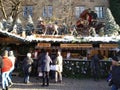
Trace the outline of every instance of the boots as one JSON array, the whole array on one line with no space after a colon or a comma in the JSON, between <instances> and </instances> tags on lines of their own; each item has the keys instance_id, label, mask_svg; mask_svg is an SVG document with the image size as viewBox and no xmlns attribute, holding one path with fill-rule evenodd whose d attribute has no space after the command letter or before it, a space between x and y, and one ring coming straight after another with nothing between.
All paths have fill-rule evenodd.
<instances>
[{"instance_id":1,"label":"boots","mask_svg":"<svg viewBox=\"0 0 120 90\"><path fill-rule=\"evenodd\" d=\"M49 86L49 78L47 78L47 86Z\"/></svg>"},{"instance_id":2,"label":"boots","mask_svg":"<svg viewBox=\"0 0 120 90\"><path fill-rule=\"evenodd\" d=\"M8 90L8 87L5 88L7 89L1 89L4 90Z\"/></svg>"},{"instance_id":3,"label":"boots","mask_svg":"<svg viewBox=\"0 0 120 90\"><path fill-rule=\"evenodd\" d=\"M8 90L8 87L6 87L6 90Z\"/></svg>"},{"instance_id":4,"label":"boots","mask_svg":"<svg viewBox=\"0 0 120 90\"><path fill-rule=\"evenodd\" d=\"M45 86L45 78L43 78L43 82L42 86Z\"/></svg>"}]
</instances>

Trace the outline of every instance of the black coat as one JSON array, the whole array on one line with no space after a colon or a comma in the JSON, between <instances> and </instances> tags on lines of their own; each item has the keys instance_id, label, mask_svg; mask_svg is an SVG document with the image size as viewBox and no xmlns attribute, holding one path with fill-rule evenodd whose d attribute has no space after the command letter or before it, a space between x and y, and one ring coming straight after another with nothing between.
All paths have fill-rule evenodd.
<instances>
[{"instance_id":1,"label":"black coat","mask_svg":"<svg viewBox=\"0 0 120 90\"><path fill-rule=\"evenodd\" d=\"M23 71L26 73L30 73L32 69L32 67L33 59L31 58L26 57L23 62Z\"/></svg>"},{"instance_id":2,"label":"black coat","mask_svg":"<svg viewBox=\"0 0 120 90\"><path fill-rule=\"evenodd\" d=\"M120 66L113 66L112 71L112 78L113 84L115 84L119 89L120 87Z\"/></svg>"},{"instance_id":3,"label":"black coat","mask_svg":"<svg viewBox=\"0 0 120 90\"><path fill-rule=\"evenodd\" d=\"M95 71L99 70L100 66L100 59L98 55L94 55L92 58L91 64L91 68L94 72Z\"/></svg>"}]
</instances>

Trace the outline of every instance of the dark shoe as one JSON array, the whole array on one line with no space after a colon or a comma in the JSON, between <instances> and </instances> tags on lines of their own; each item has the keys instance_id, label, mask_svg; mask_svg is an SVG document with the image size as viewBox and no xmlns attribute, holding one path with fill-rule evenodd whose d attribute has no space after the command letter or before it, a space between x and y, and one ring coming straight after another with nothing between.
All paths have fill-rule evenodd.
<instances>
[{"instance_id":1,"label":"dark shoe","mask_svg":"<svg viewBox=\"0 0 120 90\"><path fill-rule=\"evenodd\" d=\"M50 85L45 85L48 86Z\"/></svg>"},{"instance_id":2,"label":"dark shoe","mask_svg":"<svg viewBox=\"0 0 120 90\"><path fill-rule=\"evenodd\" d=\"M56 83L58 83L58 81L53 82Z\"/></svg>"},{"instance_id":3,"label":"dark shoe","mask_svg":"<svg viewBox=\"0 0 120 90\"><path fill-rule=\"evenodd\" d=\"M14 84L12 82L11 82L8 87L10 87Z\"/></svg>"},{"instance_id":4,"label":"dark shoe","mask_svg":"<svg viewBox=\"0 0 120 90\"><path fill-rule=\"evenodd\" d=\"M46 85L43 85L45 84L41 85L43 87Z\"/></svg>"},{"instance_id":5,"label":"dark shoe","mask_svg":"<svg viewBox=\"0 0 120 90\"><path fill-rule=\"evenodd\" d=\"M6 90L8 90L8 87L6 87Z\"/></svg>"},{"instance_id":6,"label":"dark shoe","mask_svg":"<svg viewBox=\"0 0 120 90\"><path fill-rule=\"evenodd\" d=\"M113 83L111 79L108 84L108 86L112 86Z\"/></svg>"},{"instance_id":7,"label":"dark shoe","mask_svg":"<svg viewBox=\"0 0 120 90\"><path fill-rule=\"evenodd\" d=\"M58 81L61 83L62 83L62 80Z\"/></svg>"},{"instance_id":8,"label":"dark shoe","mask_svg":"<svg viewBox=\"0 0 120 90\"><path fill-rule=\"evenodd\" d=\"M27 84L32 83L29 81L23 83Z\"/></svg>"}]
</instances>

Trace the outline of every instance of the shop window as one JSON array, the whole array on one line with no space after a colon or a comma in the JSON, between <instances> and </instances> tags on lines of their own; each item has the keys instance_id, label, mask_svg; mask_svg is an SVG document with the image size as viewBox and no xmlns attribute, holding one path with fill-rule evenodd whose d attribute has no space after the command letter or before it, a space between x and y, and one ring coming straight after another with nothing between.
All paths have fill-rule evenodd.
<instances>
[{"instance_id":1,"label":"shop window","mask_svg":"<svg viewBox=\"0 0 120 90\"><path fill-rule=\"evenodd\" d=\"M26 18L30 15L31 16L33 16L33 6L24 6L23 11L23 17Z\"/></svg>"},{"instance_id":2,"label":"shop window","mask_svg":"<svg viewBox=\"0 0 120 90\"><path fill-rule=\"evenodd\" d=\"M75 17L78 18L79 18L80 14L85 10L85 6L76 6L75 9Z\"/></svg>"},{"instance_id":3,"label":"shop window","mask_svg":"<svg viewBox=\"0 0 120 90\"><path fill-rule=\"evenodd\" d=\"M43 17L52 17L53 11L53 7L51 6L46 6L44 7L43 8Z\"/></svg>"},{"instance_id":4,"label":"shop window","mask_svg":"<svg viewBox=\"0 0 120 90\"><path fill-rule=\"evenodd\" d=\"M95 7L95 10L97 14L98 18L104 18L104 7L100 6L96 6L98 7Z\"/></svg>"}]
</instances>

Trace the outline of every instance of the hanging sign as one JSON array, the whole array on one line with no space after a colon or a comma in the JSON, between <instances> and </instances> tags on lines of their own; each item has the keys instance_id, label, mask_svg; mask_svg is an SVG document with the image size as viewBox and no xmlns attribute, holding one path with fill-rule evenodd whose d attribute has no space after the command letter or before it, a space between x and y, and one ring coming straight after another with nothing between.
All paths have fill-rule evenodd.
<instances>
[{"instance_id":1,"label":"hanging sign","mask_svg":"<svg viewBox=\"0 0 120 90\"><path fill-rule=\"evenodd\" d=\"M100 48L117 48L118 46L118 44L100 44Z\"/></svg>"},{"instance_id":2,"label":"hanging sign","mask_svg":"<svg viewBox=\"0 0 120 90\"><path fill-rule=\"evenodd\" d=\"M47 48L51 47L51 44L49 43L39 43L38 42L37 47L42 48Z\"/></svg>"},{"instance_id":3,"label":"hanging sign","mask_svg":"<svg viewBox=\"0 0 120 90\"><path fill-rule=\"evenodd\" d=\"M63 48L92 48L92 44L60 44L60 47Z\"/></svg>"}]
</instances>

